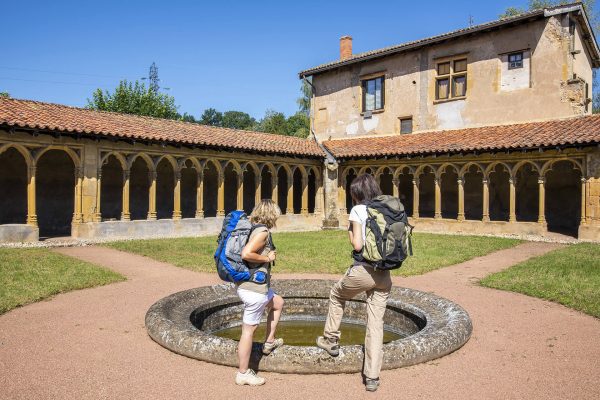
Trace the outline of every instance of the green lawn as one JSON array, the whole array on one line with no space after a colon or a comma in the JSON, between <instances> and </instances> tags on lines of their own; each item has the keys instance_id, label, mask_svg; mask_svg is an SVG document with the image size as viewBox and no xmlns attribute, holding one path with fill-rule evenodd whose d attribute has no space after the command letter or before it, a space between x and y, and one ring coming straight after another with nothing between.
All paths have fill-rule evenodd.
<instances>
[{"instance_id":1,"label":"green lawn","mask_svg":"<svg viewBox=\"0 0 600 400\"><path fill-rule=\"evenodd\" d=\"M485 286L493 288L517 292L532 296L557 302L596 317L600 318L600 245L596 244L582 243L559 249L516 265L506 270L491 275L483 279L480 283Z\"/></svg>"},{"instance_id":2,"label":"green lawn","mask_svg":"<svg viewBox=\"0 0 600 400\"><path fill-rule=\"evenodd\" d=\"M273 238L278 254L275 268L275 272L326 273L343 273L350 264L350 247L347 231L320 231L318 232L284 233L274 233ZM415 275L464 261L518 244L520 240L486 237L438 235L421 233L415 233L413 237L414 256L407 261L400 270L393 272L399 275ZM209 272L215 271L212 257L216 244L216 236L196 238L185 238L113 242L105 245L113 248L145 256L196 271Z\"/></svg>"},{"instance_id":3,"label":"green lawn","mask_svg":"<svg viewBox=\"0 0 600 400\"><path fill-rule=\"evenodd\" d=\"M16 307L37 301L62 292L107 284L126 279L122 276L109 270L43 249L0 249L0 315Z\"/></svg>"}]
</instances>

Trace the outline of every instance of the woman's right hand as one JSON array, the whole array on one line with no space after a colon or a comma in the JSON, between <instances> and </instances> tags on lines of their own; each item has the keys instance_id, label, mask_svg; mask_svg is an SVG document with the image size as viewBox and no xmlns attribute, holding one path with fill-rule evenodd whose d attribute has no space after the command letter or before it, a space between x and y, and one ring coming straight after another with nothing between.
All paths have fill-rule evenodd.
<instances>
[{"instance_id":1,"label":"woman's right hand","mask_svg":"<svg viewBox=\"0 0 600 400\"><path fill-rule=\"evenodd\" d=\"M275 261L276 257L276 251L274 250L272 251L270 251L267 255L267 256L269 260L269 262L271 262Z\"/></svg>"}]
</instances>

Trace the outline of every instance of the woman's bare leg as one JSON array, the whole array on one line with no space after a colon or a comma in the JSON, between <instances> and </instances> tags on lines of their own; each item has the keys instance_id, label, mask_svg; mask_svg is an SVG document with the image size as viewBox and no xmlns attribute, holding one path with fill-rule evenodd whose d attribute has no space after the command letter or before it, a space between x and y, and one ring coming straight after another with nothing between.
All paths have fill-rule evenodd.
<instances>
[{"instance_id":1,"label":"woman's bare leg","mask_svg":"<svg viewBox=\"0 0 600 400\"><path fill-rule=\"evenodd\" d=\"M252 348L253 338L254 333L258 325L250 325L243 323L242 326L242 332L238 346L239 371L244 374L248 369L249 362Z\"/></svg>"},{"instance_id":2,"label":"woman's bare leg","mask_svg":"<svg viewBox=\"0 0 600 400\"><path fill-rule=\"evenodd\" d=\"M267 320L266 331L266 337L265 341L270 343L274 341L275 339L276 328L280 318L284 304L284 301L282 297L276 294L271 300L268 304L269 311Z\"/></svg>"}]
</instances>

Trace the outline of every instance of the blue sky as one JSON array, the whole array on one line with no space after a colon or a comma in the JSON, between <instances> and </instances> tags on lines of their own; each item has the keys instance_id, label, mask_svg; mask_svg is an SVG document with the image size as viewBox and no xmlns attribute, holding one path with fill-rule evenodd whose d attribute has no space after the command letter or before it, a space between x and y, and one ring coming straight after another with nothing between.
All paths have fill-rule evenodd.
<instances>
[{"instance_id":1,"label":"blue sky","mask_svg":"<svg viewBox=\"0 0 600 400\"><path fill-rule=\"evenodd\" d=\"M112 90L121 78L135 80L147 75L150 63L157 62L161 83L176 100L180 111L199 116L205 108L212 107L222 111L242 110L259 119L269 107L289 115L296 112L300 83L296 74L301 70L336 59L339 55L339 37L348 34L354 37L354 52L361 52L421 38L468 26L470 14L476 24L495 19L508 6L525 6L525 0L471 1L464 0L419 2L387 1L304 1L300 2L266 1L103 1L23 1L3 3L2 56L0 60L0 91L8 91L12 97L84 106L96 87Z\"/></svg>"}]
</instances>

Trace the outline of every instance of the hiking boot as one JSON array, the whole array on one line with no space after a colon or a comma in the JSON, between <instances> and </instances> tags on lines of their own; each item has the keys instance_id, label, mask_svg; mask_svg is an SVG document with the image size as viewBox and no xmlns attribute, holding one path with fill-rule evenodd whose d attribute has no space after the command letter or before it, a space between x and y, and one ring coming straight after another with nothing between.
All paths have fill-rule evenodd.
<instances>
[{"instance_id":1,"label":"hiking boot","mask_svg":"<svg viewBox=\"0 0 600 400\"><path fill-rule=\"evenodd\" d=\"M265 378L260 377L256 375L256 374L252 369L248 369L244 374L238 371L236 375L235 382L238 385L243 385L258 386L262 385L266 382Z\"/></svg>"},{"instance_id":2,"label":"hiking boot","mask_svg":"<svg viewBox=\"0 0 600 400\"><path fill-rule=\"evenodd\" d=\"M380 382L379 378L375 379L366 378L365 381L365 387L366 391L373 392L377 390L380 384Z\"/></svg>"},{"instance_id":3,"label":"hiking boot","mask_svg":"<svg viewBox=\"0 0 600 400\"><path fill-rule=\"evenodd\" d=\"M262 351L263 355L267 355L271 354L272 351L279 347L283 345L284 341L280 338L276 338L273 342L264 342Z\"/></svg>"},{"instance_id":4,"label":"hiking boot","mask_svg":"<svg viewBox=\"0 0 600 400\"><path fill-rule=\"evenodd\" d=\"M335 357L339 355L339 346L338 341L334 339L326 338L323 336L319 336L317 339L316 343L318 347L326 351L330 356Z\"/></svg>"}]
</instances>

